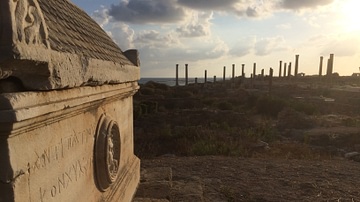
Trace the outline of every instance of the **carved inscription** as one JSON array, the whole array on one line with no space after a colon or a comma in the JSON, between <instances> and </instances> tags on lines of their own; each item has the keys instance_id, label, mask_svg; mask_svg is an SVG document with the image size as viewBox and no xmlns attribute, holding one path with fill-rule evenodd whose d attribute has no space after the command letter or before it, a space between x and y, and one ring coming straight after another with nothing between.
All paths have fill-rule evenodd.
<instances>
[{"instance_id":1,"label":"carved inscription","mask_svg":"<svg viewBox=\"0 0 360 202\"><path fill-rule=\"evenodd\" d=\"M13 0L15 7L15 19L17 27L17 32L16 30L17 37L20 42L24 42L28 44L40 44L44 45L48 48L47 35L47 31L45 27L44 19L42 17L41 11L38 4L37 0Z\"/></svg>"},{"instance_id":2,"label":"carved inscription","mask_svg":"<svg viewBox=\"0 0 360 202\"><path fill-rule=\"evenodd\" d=\"M34 180L30 180L30 188L33 194L32 197L32 201L58 201L64 196L66 196L65 192L67 191L76 189L76 184L83 184L90 179L92 179L93 165L93 156L89 153L83 153L83 150L92 150L93 146L93 141L95 130L95 125L91 125L87 128L82 130L78 129L73 131L70 135L57 139L57 141L47 147L40 149L36 148L34 152L36 158L34 162L30 164L30 176L33 176ZM40 178L41 185L36 179ZM43 176L45 172L47 176ZM47 179L44 181L42 177Z\"/></svg>"},{"instance_id":3,"label":"carved inscription","mask_svg":"<svg viewBox=\"0 0 360 202\"><path fill-rule=\"evenodd\" d=\"M48 186L39 188L39 195L40 201L46 201L46 199L53 198L57 197L70 187L73 184L77 182L82 178L91 174L93 160L91 156L90 158L85 158L77 160L70 165L66 170L66 171L60 174L55 178L50 180L51 183Z\"/></svg>"},{"instance_id":4,"label":"carved inscription","mask_svg":"<svg viewBox=\"0 0 360 202\"><path fill-rule=\"evenodd\" d=\"M67 137L61 138L59 142L44 149L35 151L34 152L36 156L36 161L30 165L31 172L35 172L40 169L48 167L51 163L58 162L63 159L73 151L73 150L82 145L86 145L90 140L93 136L94 132L93 127L78 132L74 131L73 134Z\"/></svg>"}]
</instances>

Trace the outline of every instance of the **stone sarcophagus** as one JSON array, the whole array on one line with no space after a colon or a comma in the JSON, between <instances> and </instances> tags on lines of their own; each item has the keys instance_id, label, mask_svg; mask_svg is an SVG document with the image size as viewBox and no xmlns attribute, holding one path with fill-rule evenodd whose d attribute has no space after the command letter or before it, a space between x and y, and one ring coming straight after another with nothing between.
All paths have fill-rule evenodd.
<instances>
[{"instance_id":1,"label":"stone sarcophagus","mask_svg":"<svg viewBox=\"0 0 360 202\"><path fill-rule=\"evenodd\" d=\"M67 0L0 0L0 7L0 202L5 201L131 201L139 181L140 173L140 162L133 152L133 137L132 96L137 92L140 74L138 54L137 50L122 51L94 21L84 12Z\"/></svg>"}]
</instances>

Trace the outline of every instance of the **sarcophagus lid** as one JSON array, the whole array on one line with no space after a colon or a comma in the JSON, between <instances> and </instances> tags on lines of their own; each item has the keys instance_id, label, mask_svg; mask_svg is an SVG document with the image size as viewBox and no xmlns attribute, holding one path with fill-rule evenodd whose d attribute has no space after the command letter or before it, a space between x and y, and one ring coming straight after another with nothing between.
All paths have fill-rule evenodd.
<instances>
[{"instance_id":1,"label":"sarcophagus lid","mask_svg":"<svg viewBox=\"0 0 360 202\"><path fill-rule=\"evenodd\" d=\"M135 49L123 52L97 23L83 11L67 0L0 0L0 80L12 78L16 78L26 90L44 90L70 88L87 85L101 85L109 83L124 83L138 80L140 76L138 53Z\"/></svg>"}]
</instances>

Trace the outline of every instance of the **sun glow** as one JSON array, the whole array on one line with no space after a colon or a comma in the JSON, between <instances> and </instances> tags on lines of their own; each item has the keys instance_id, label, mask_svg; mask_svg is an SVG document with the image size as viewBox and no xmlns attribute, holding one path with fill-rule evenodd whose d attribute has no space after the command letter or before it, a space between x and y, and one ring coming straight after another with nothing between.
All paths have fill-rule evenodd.
<instances>
[{"instance_id":1,"label":"sun glow","mask_svg":"<svg viewBox=\"0 0 360 202\"><path fill-rule=\"evenodd\" d=\"M348 1L344 1L344 3L341 9L342 11L343 21L342 23L345 29L347 29L347 31L359 31L360 29L360 1L358 0L346 0Z\"/></svg>"}]
</instances>

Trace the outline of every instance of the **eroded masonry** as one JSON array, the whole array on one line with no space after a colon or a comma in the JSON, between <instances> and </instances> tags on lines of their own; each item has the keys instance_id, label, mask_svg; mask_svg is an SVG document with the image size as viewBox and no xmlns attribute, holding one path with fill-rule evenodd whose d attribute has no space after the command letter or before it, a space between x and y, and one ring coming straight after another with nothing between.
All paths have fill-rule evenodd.
<instances>
[{"instance_id":1,"label":"eroded masonry","mask_svg":"<svg viewBox=\"0 0 360 202\"><path fill-rule=\"evenodd\" d=\"M133 136L132 97L137 91L140 74L138 54L136 50L122 51L99 26L84 12L67 0L1 0L0 5L0 151L0 201L131 201L139 181L140 173L140 162L133 152Z\"/></svg>"}]
</instances>

